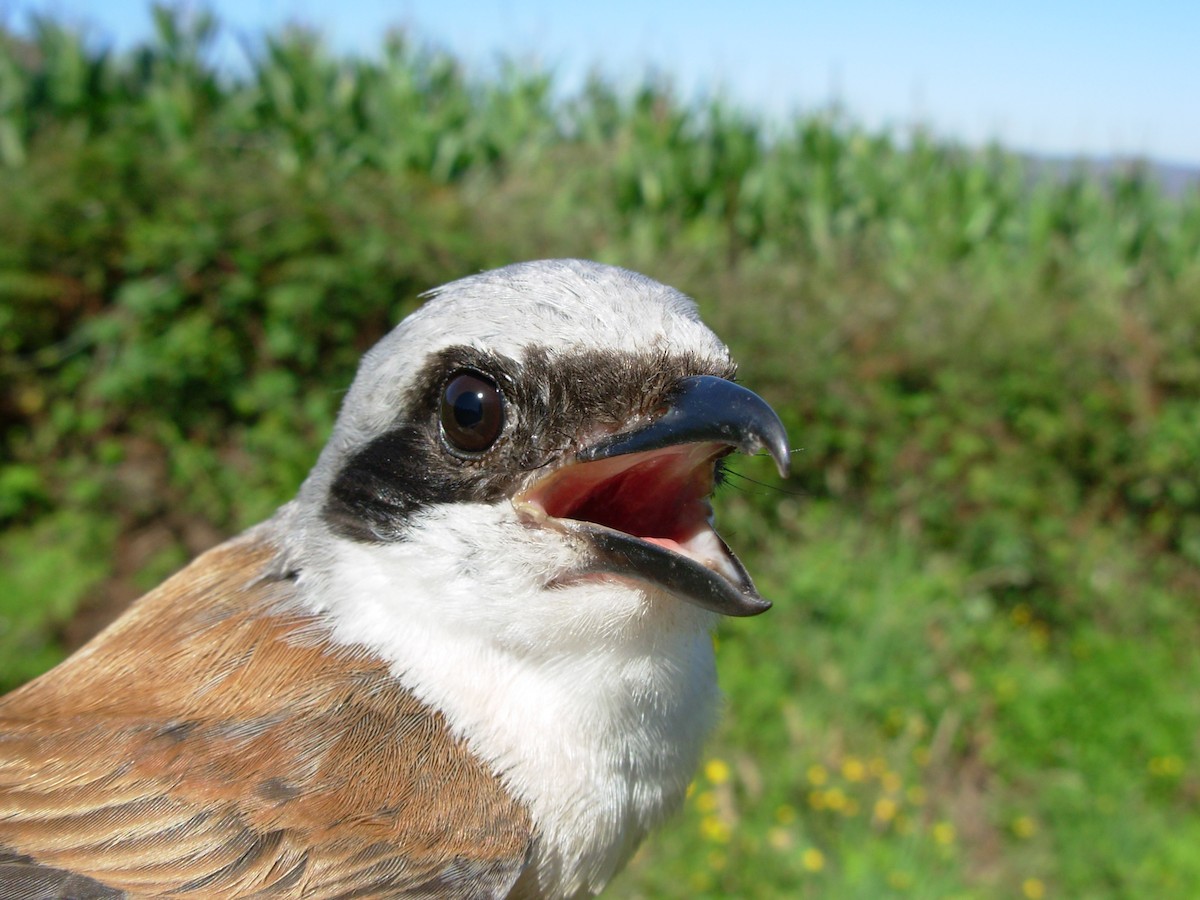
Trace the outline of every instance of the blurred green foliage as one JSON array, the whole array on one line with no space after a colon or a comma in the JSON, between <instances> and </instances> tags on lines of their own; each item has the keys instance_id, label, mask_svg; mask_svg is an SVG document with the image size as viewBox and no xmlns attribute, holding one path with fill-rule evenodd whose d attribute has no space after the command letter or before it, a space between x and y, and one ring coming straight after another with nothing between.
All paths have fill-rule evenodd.
<instances>
[{"instance_id":1,"label":"blurred green foliage","mask_svg":"<svg viewBox=\"0 0 1200 900\"><path fill-rule=\"evenodd\" d=\"M88 630L89 611L126 601L215 540L259 520L292 494L314 459L361 353L415 304L420 291L469 272L520 259L571 254L627 265L691 292L742 361L742 378L782 411L796 447L793 478L779 491L734 476L719 500L724 528L777 606L766 619L729 625L718 638L730 710L685 811L613 887L614 896L1195 897L1200 888L1200 401L1200 195L1167 199L1138 167L1109 179L1040 177L999 147L971 153L922 134L868 133L834 109L771 126L720 98L684 104L659 80L625 93L598 79L564 98L547 75L516 64L470 79L455 59L393 33L373 59L336 57L302 29L261 36L239 74L221 73L213 61L214 19L157 10L155 39L119 56L44 18L26 39L0 36L0 683L11 686L47 667ZM768 468L751 459L734 468L769 482Z\"/></svg>"}]
</instances>

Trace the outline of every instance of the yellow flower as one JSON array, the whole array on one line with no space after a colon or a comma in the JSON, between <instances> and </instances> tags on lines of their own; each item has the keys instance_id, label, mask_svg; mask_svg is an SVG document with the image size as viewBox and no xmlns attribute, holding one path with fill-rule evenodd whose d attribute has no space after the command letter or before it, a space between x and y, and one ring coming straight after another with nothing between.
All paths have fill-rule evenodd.
<instances>
[{"instance_id":1,"label":"yellow flower","mask_svg":"<svg viewBox=\"0 0 1200 900\"><path fill-rule=\"evenodd\" d=\"M807 771L807 777L810 784L818 787L824 785L828 779L828 774L825 768L818 764L812 764Z\"/></svg>"},{"instance_id":2,"label":"yellow flower","mask_svg":"<svg viewBox=\"0 0 1200 900\"><path fill-rule=\"evenodd\" d=\"M823 793L824 799L824 805L828 808L835 811L841 811L847 805L847 798L844 792L839 788L833 788Z\"/></svg>"},{"instance_id":3,"label":"yellow flower","mask_svg":"<svg viewBox=\"0 0 1200 900\"><path fill-rule=\"evenodd\" d=\"M706 778L714 785L718 785L723 784L729 780L730 774L730 767L726 762L720 759L712 759L707 762L704 769Z\"/></svg>"},{"instance_id":4,"label":"yellow flower","mask_svg":"<svg viewBox=\"0 0 1200 900\"><path fill-rule=\"evenodd\" d=\"M696 797L695 804L697 809L702 813L710 813L714 812L717 806L717 799L714 793L706 790L702 792Z\"/></svg>"},{"instance_id":5,"label":"yellow flower","mask_svg":"<svg viewBox=\"0 0 1200 900\"><path fill-rule=\"evenodd\" d=\"M902 779L897 773L888 771L882 777L881 784L885 791L889 793L898 793L903 785Z\"/></svg>"},{"instance_id":6,"label":"yellow flower","mask_svg":"<svg viewBox=\"0 0 1200 900\"><path fill-rule=\"evenodd\" d=\"M1183 761L1179 756L1171 754L1158 757L1154 757L1149 761L1148 768L1151 774L1158 777L1173 777L1182 774L1184 766Z\"/></svg>"},{"instance_id":7,"label":"yellow flower","mask_svg":"<svg viewBox=\"0 0 1200 900\"><path fill-rule=\"evenodd\" d=\"M775 818L778 823L782 825L788 825L795 821L797 816L796 810L793 806L786 804L782 804L775 809Z\"/></svg>"},{"instance_id":8,"label":"yellow flower","mask_svg":"<svg viewBox=\"0 0 1200 900\"><path fill-rule=\"evenodd\" d=\"M727 843L731 836L731 831L729 826L717 816L713 815L707 815L701 821L701 832L705 838L716 843Z\"/></svg>"},{"instance_id":9,"label":"yellow flower","mask_svg":"<svg viewBox=\"0 0 1200 900\"><path fill-rule=\"evenodd\" d=\"M882 797L877 800L874 805L873 815L875 820L882 823L889 823L894 819L898 811L898 805L895 800L889 797Z\"/></svg>"},{"instance_id":10,"label":"yellow flower","mask_svg":"<svg viewBox=\"0 0 1200 900\"><path fill-rule=\"evenodd\" d=\"M1033 836L1037 830L1037 823L1030 815L1022 815L1014 819L1011 826L1012 831L1015 836L1021 839L1027 839Z\"/></svg>"},{"instance_id":11,"label":"yellow flower","mask_svg":"<svg viewBox=\"0 0 1200 900\"><path fill-rule=\"evenodd\" d=\"M853 757L849 757L842 764L841 771L844 778L851 783L857 783L862 781L866 774L866 768L860 759Z\"/></svg>"},{"instance_id":12,"label":"yellow flower","mask_svg":"<svg viewBox=\"0 0 1200 900\"><path fill-rule=\"evenodd\" d=\"M822 871L825 866L825 859L824 855L820 850L810 847L805 850L801 857L802 865L807 871L815 873Z\"/></svg>"},{"instance_id":13,"label":"yellow flower","mask_svg":"<svg viewBox=\"0 0 1200 900\"><path fill-rule=\"evenodd\" d=\"M1022 891L1024 896L1030 900L1041 900L1045 895L1045 885L1040 879L1034 878L1027 878L1022 884Z\"/></svg>"},{"instance_id":14,"label":"yellow flower","mask_svg":"<svg viewBox=\"0 0 1200 900\"><path fill-rule=\"evenodd\" d=\"M935 824L933 828L933 835L935 840L939 845L946 846L953 844L956 838L956 831L954 825L946 821L942 821Z\"/></svg>"}]
</instances>

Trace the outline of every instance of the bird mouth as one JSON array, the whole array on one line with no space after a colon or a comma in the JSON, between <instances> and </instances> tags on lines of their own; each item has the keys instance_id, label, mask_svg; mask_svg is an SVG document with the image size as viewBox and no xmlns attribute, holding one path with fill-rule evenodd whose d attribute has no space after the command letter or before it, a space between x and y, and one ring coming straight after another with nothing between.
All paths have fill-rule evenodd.
<instances>
[{"instance_id":1,"label":"bird mouth","mask_svg":"<svg viewBox=\"0 0 1200 900\"><path fill-rule=\"evenodd\" d=\"M786 436L777 417L766 403L745 389L721 379L704 376L684 380L659 419L626 432L608 436L583 449L572 462L542 478L514 498L514 505L525 522L560 531L584 546L583 562L567 579L596 576L628 578L663 589L684 600L725 615L746 616L762 613L772 605L759 595L744 567L713 528L710 498L714 487L717 460L737 449L767 448L783 470L786 466ZM755 402L745 406L747 396Z\"/></svg>"}]
</instances>

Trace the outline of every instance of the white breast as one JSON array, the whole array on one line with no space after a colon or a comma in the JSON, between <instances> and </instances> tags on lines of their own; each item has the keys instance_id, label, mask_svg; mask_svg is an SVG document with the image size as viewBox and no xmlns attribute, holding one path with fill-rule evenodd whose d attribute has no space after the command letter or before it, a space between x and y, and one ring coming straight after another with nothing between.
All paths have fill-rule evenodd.
<instances>
[{"instance_id":1,"label":"white breast","mask_svg":"<svg viewBox=\"0 0 1200 900\"><path fill-rule=\"evenodd\" d=\"M422 521L411 541L383 546L333 539L323 548L325 576L308 584L310 603L331 615L336 641L367 645L392 664L397 675L418 698L443 711L452 727L528 807L539 833L535 856L539 886L545 896L569 897L598 892L630 855L644 834L681 803L715 714L717 692L710 633L715 617L667 595L650 595L636 586L610 581L546 588L546 581L571 553L557 536L517 523L510 508L463 504L444 508Z\"/></svg>"}]
</instances>

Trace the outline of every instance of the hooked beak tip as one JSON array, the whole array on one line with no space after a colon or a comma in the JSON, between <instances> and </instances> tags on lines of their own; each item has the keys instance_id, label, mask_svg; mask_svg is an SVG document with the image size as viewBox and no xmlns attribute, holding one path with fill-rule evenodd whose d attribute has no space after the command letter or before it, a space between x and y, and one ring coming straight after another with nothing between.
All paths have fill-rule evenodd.
<instances>
[{"instance_id":1,"label":"hooked beak tip","mask_svg":"<svg viewBox=\"0 0 1200 900\"><path fill-rule=\"evenodd\" d=\"M619 433L603 438L580 452L579 459L589 461L688 443L711 442L723 443L751 456L763 449L771 456L781 477L786 478L791 467L787 432L778 415L766 401L745 387L716 376L702 375L681 379L668 401L664 413L657 419L632 431Z\"/></svg>"}]
</instances>

